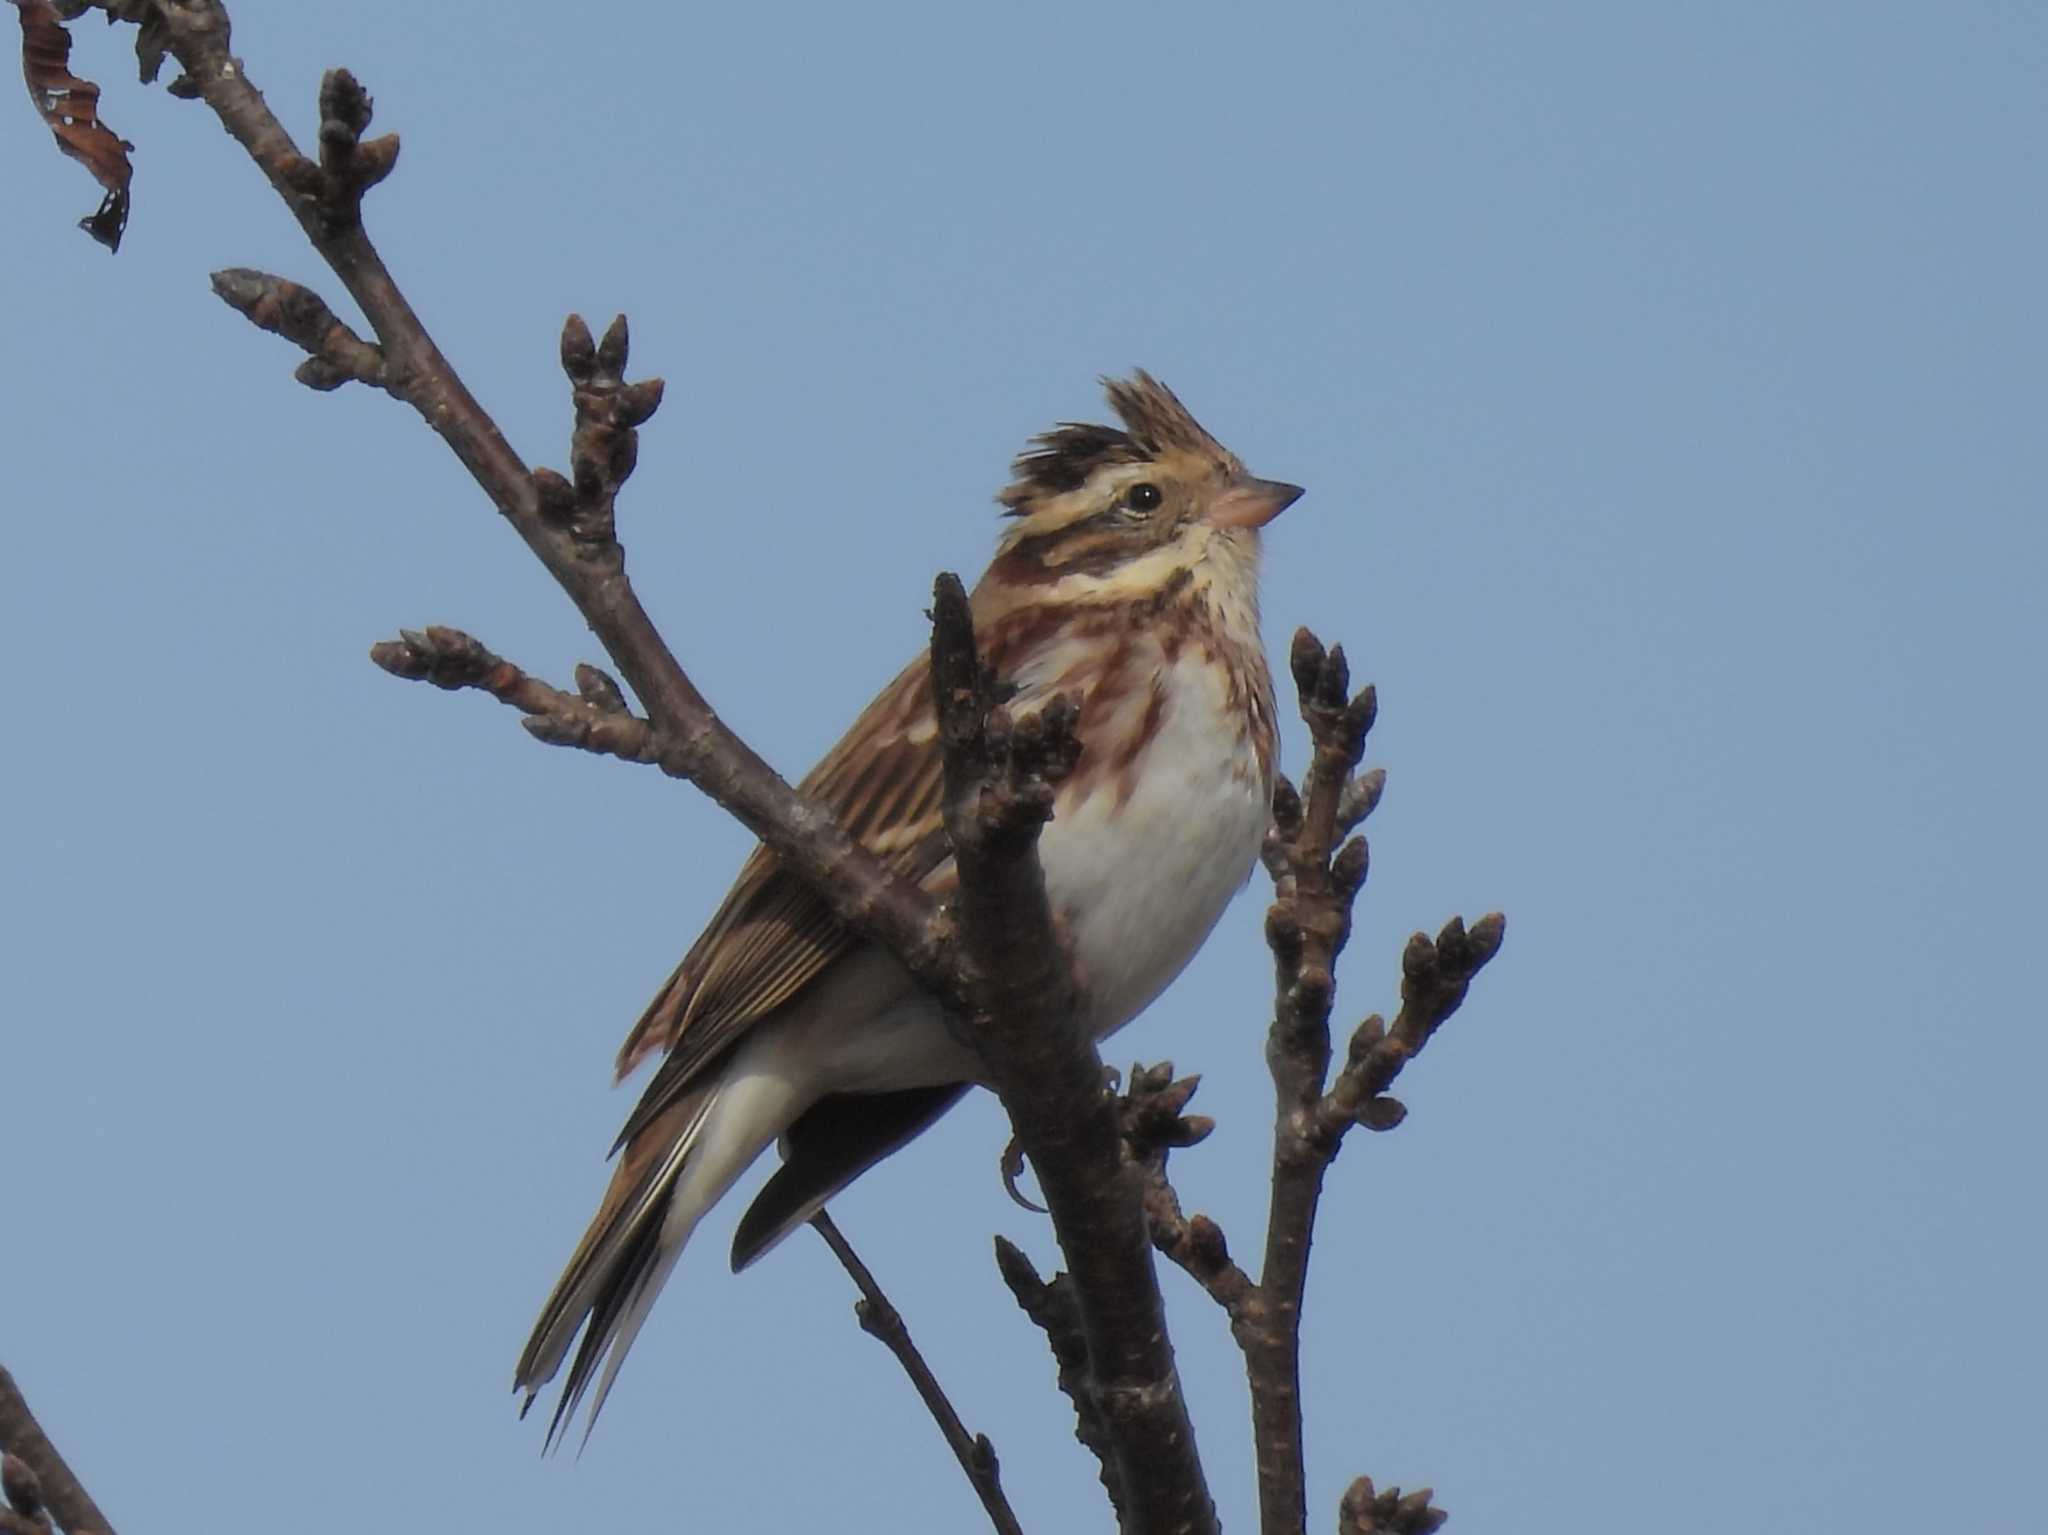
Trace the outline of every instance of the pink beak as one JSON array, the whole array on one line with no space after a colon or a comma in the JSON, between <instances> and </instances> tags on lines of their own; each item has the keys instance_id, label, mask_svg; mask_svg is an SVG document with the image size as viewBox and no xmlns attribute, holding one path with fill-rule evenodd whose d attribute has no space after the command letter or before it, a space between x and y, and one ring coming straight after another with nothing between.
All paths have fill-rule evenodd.
<instances>
[{"instance_id":1,"label":"pink beak","mask_svg":"<svg viewBox=\"0 0 2048 1535\"><path fill-rule=\"evenodd\" d=\"M1292 484L1247 477L1235 483L1218 496L1209 509L1208 521L1219 527L1256 529L1270 522L1303 494L1303 488Z\"/></svg>"}]
</instances>

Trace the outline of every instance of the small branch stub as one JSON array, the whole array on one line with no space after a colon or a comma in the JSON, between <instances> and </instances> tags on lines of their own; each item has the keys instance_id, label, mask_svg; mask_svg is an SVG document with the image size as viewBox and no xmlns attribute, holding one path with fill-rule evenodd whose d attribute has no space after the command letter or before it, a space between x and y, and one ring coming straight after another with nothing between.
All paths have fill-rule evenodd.
<instances>
[{"instance_id":1,"label":"small branch stub","mask_svg":"<svg viewBox=\"0 0 2048 1535\"><path fill-rule=\"evenodd\" d=\"M660 745L650 724L629 711L617 684L603 671L586 665L578 668L579 695L572 695L535 679L460 630L432 625L423 631L404 630L399 640L380 642L371 648L370 659L381 668L403 679L426 681L446 690L475 688L524 713L522 724L532 736L546 744L568 746L641 764L660 760Z\"/></svg>"},{"instance_id":2,"label":"small branch stub","mask_svg":"<svg viewBox=\"0 0 2048 1535\"><path fill-rule=\"evenodd\" d=\"M575 416L571 445L571 475L566 478L551 470L535 470L534 479L544 514L586 546L615 550L615 497L637 464L637 429L654 415L665 393L664 381L658 378L629 383L623 378L630 351L629 327L625 315L616 316L601 340L594 340L582 316L571 314L564 323L559 349L561 365L571 384Z\"/></svg>"},{"instance_id":3,"label":"small branch stub","mask_svg":"<svg viewBox=\"0 0 2048 1535\"><path fill-rule=\"evenodd\" d=\"M314 291L290 280L249 268L230 268L212 273L211 285L218 296L260 328L293 342L310 355L294 374L298 381L324 393L352 380L380 387L385 383L384 355L378 347L361 339Z\"/></svg>"},{"instance_id":4,"label":"small branch stub","mask_svg":"<svg viewBox=\"0 0 2048 1535\"><path fill-rule=\"evenodd\" d=\"M1214 1121L1206 1116L1188 1116L1183 1113L1200 1083L1199 1075L1174 1080L1171 1061L1151 1066L1133 1065L1129 1087L1121 1099L1127 1153L1141 1160L1155 1152L1196 1145L1214 1130Z\"/></svg>"},{"instance_id":5,"label":"small branch stub","mask_svg":"<svg viewBox=\"0 0 2048 1535\"><path fill-rule=\"evenodd\" d=\"M940 735L947 748L949 764L963 769L960 787L974 800L971 807L957 803L949 813L949 829L957 844L964 839L978 848L1011 849L1034 839L1051 814L1055 789L1074 769L1081 751L1078 708L1067 695L1055 695L1038 713L1015 720L1004 705L1015 692L980 661L975 645L971 607L960 579L950 573L939 576L934 589L933 685Z\"/></svg>"},{"instance_id":6,"label":"small branch stub","mask_svg":"<svg viewBox=\"0 0 2048 1535\"><path fill-rule=\"evenodd\" d=\"M1445 1524L1449 1514L1432 1505L1433 1490L1425 1487L1403 1496L1398 1486L1378 1491L1369 1477L1360 1476L1351 1485L1340 1500L1338 1535L1431 1535Z\"/></svg>"},{"instance_id":7,"label":"small branch stub","mask_svg":"<svg viewBox=\"0 0 2048 1535\"><path fill-rule=\"evenodd\" d=\"M1207 1215L1186 1216L1167 1174L1167 1158L1172 1150L1200 1143L1215 1129L1213 1119L1184 1112L1201 1080L1193 1076L1175 1080L1170 1062L1132 1068L1129 1088L1120 1100L1126 1156L1141 1170L1148 1228L1154 1248L1194 1279L1236 1323L1256 1297L1250 1277L1232 1260L1222 1228Z\"/></svg>"},{"instance_id":8,"label":"small branch stub","mask_svg":"<svg viewBox=\"0 0 2048 1535\"><path fill-rule=\"evenodd\" d=\"M1463 1002L1472 979L1498 951L1504 937L1504 916L1492 912L1467 929L1461 918L1451 918L1434 941L1421 932L1412 936L1403 954L1402 1006L1390 1030L1377 1014L1368 1017L1351 1037L1346 1062L1317 1110L1322 1127L1333 1143L1351 1122L1376 1131L1392 1129L1405 1118L1405 1106L1384 1094L1393 1081Z\"/></svg>"},{"instance_id":9,"label":"small branch stub","mask_svg":"<svg viewBox=\"0 0 2048 1535\"><path fill-rule=\"evenodd\" d=\"M1096 1456L1100 1480L1123 1527L1126 1503L1114 1438L1089 1384L1088 1350L1071 1283L1064 1274L1046 1282L1022 1249L999 1235L994 1239L998 1271L1026 1316L1045 1333L1056 1363L1058 1387L1071 1401L1077 1417L1076 1438Z\"/></svg>"},{"instance_id":10,"label":"small branch stub","mask_svg":"<svg viewBox=\"0 0 2048 1535\"><path fill-rule=\"evenodd\" d=\"M362 199L367 190L383 180L395 167L400 147L397 135L388 135L365 142L361 136L371 122L374 102L358 80L346 69L327 71L319 95L319 163L318 198L323 217L332 231L360 224Z\"/></svg>"}]
</instances>

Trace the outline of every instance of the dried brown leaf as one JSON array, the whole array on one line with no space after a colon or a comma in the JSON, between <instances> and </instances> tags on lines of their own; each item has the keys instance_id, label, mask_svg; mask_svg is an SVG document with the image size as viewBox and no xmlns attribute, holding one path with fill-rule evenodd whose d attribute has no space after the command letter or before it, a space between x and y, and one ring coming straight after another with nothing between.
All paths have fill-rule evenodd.
<instances>
[{"instance_id":1,"label":"dried brown leaf","mask_svg":"<svg viewBox=\"0 0 2048 1535\"><path fill-rule=\"evenodd\" d=\"M117 250L127 221L132 169L127 153L134 146L109 130L96 114L100 87L69 72L71 39L56 10L45 0L14 0L23 32L23 70L32 101L51 129L61 151L85 166L107 194L97 212L80 222L80 227L111 251Z\"/></svg>"}]
</instances>

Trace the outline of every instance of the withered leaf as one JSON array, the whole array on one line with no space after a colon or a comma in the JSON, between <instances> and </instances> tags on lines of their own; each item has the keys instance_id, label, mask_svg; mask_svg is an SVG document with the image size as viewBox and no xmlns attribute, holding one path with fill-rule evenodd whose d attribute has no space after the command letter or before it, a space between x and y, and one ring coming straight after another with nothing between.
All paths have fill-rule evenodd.
<instances>
[{"instance_id":1,"label":"withered leaf","mask_svg":"<svg viewBox=\"0 0 2048 1535\"><path fill-rule=\"evenodd\" d=\"M85 166L106 192L98 212L80 222L80 227L111 251L117 250L128 218L132 169L127 153L134 146L110 131L97 115L99 86L72 74L67 66L72 42L56 9L46 0L15 0L23 35L23 71L33 103L52 130L61 151Z\"/></svg>"}]
</instances>

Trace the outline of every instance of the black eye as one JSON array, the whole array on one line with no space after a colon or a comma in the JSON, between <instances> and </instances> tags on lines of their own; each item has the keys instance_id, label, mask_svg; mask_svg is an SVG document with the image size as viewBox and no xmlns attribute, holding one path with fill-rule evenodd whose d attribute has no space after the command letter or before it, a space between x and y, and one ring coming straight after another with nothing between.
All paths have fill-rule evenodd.
<instances>
[{"instance_id":1,"label":"black eye","mask_svg":"<svg viewBox=\"0 0 2048 1535\"><path fill-rule=\"evenodd\" d=\"M1122 503L1125 509L1136 512L1148 512L1157 508L1162 502L1162 494L1157 486L1149 482L1141 482L1130 487L1125 493Z\"/></svg>"}]
</instances>

